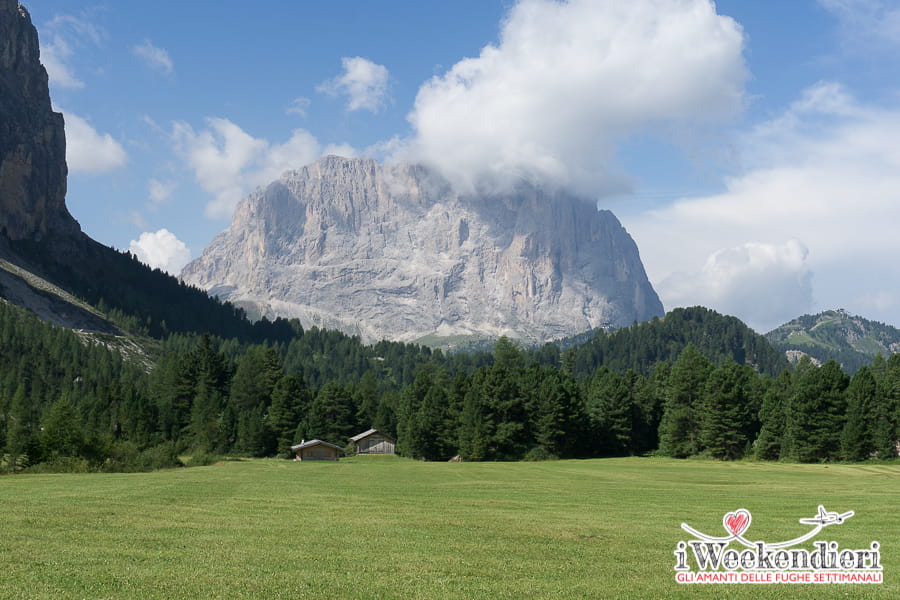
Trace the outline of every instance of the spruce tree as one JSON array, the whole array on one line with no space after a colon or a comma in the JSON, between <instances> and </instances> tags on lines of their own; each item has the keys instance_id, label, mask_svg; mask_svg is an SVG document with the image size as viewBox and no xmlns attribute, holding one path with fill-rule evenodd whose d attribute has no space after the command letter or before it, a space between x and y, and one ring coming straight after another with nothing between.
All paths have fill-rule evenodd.
<instances>
[{"instance_id":1,"label":"spruce tree","mask_svg":"<svg viewBox=\"0 0 900 600\"><path fill-rule=\"evenodd\" d=\"M43 421L41 435L41 441L44 451L44 456L51 459L57 457L76 457L82 455L83 441L83 435L80 420L74 407L65 394L61 399L52 405Z\"/></svg>"},{"instance_id":2,"label":"spruce tree","mask_svg":"<svg viewBox=\"0 0 900 600\"><path fill-rule=\"evenodd\" d=\"M302 437L306 439L319 439L343 447L347 444L350 437L355 434L358 427L355 418L356 408L353 404L352 397L345 387L330 381L318 390L307 414L305 431Z\"/></svg>"},{"instance_id":3,"label":"spruce tree","mask_svg":"<svg viewBox=\"0 0 900 600\"><path fill-rule=\"evenodd\" d=\"M874 449L878 458L885 459L897 456L900 443L900 354L895 354L883 363L883 370L879 382L879 390L872 411L873 423L873 441Z\"/></svg>"},{"instance_id":4,"label":"spruce tree","mask_svg":"<svg viewBox=\"0 0 900 600\"><path fill-rule=\"evenodd\" d=\"M587 408L593 434L592 450L595 455L608 456L620 456L632 453L634 448L635 419L637 408L629 381L617 375L604 366L597 370L588 387ZM631 371L630 379L633 380L633 371Z\"/></svg>"},{"instance_id":5,"label":"spruce tree","mask_svg":"<svg viewBox=\"0 0 900 600\"><path fill-rule=\"evenodd\" d=\"M759 414L761 426L755 445L755 453L758 458L768 460L777 460L782 457L783 448L787 419L787 411L790 404L790 398L793 392L793 378L790 371L784 370L776 380L768 385L763 393L763 399Z\"/></svg>"},{"instance_id":6,"label":"spruce tree","mask_svg":"<svg viewBox=\"0 0 900 600\"><path fill-rule=\"evenodd\" d=\"M279 455L288 456L290 452L290 447L299 441L295 437L295 431L309 408L311 397L301 375L288 375L279 380L272 393L272 402L268 412L267 425L275 439L276 451Z\"/></svg>"},{"instance_id":7,"label":"spruce tree","mask_svg":"<svg viewBox=\"0 0 900 600\"><path fill-rule=\"evenodd\" d=\"M702 398L697 406L699 432L698 436L699 450L713 458L731 460L741 457L748 445L749 439L748 431L753 420L750 394L754 376L752 368L740 365L727 358L722 365L711 372L707 380Z\"/></svg>"},{"instance_id":8,"label":"spruce tree","mask_svg":"<svg viewBox=\"0 0 900 600\"><path fill-rule=\"evenodd\" d=\"M861 461L867 459L875 449L873 435L877 419L873 409L876 401L877 391L877 383L869 367L863 366L854 375L847 390L847 415L841 438L841 456L843 460L852 461Z\"/></svg>"},{"instance_id":9,"label":"spruce tree","mask_svg":"<svg viewBox=\"0 0 900 600\"><path fill-rule=\"evenodd\" d=\"M671 457L684 458L695 454L699 451L697 405L703 393L707 377L712 369L712 363L692 344L688 344L673 364L666 389L666 399L659 429L660 453Z\"/></svg>"},{"instance_id":10,"label":"spruce tree","mask_svg":"<svg viewBox=\"0 0 900 600\"><path fill-rule=\"evenodd\" d=\"M821 367L807 370L798 377L791 400L786 431L793 444L789 457L804 462L818 462L840 458L841 438L845 422L846 405L845 392L849 379L835 361L828 361Z\"/></svg>"}]
</instances>

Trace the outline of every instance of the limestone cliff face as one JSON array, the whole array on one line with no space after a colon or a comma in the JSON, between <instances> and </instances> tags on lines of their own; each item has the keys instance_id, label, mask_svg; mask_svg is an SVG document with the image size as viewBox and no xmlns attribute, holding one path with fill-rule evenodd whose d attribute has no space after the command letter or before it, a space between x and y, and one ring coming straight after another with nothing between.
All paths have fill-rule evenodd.
<instances>
[{"instance_id":1,"label":"limestone cliff face","mask_svg":"<svg viewBox=\"0 0 900 600\"><path fill-rule=\"evenodd\" d=\"M305 168L285 173L279 180L245 198L236 210L231 227L217 236L200 257L185 267L181 279L239 304L249 305L269 316L298 317L305 326L336 327L370 341L384 338L409 341L431 336L473 336L491 339L503 335L531 342L550 340L600 326L622 326L663 314L663 307L646 277L636 245L612 213L572 197L527 186L506 195L479 197L458 195L443 179L423 167L409 164L382 165L370 160L327 157Z\"/></svg>"},{"instance_id":2,"label":"limestone cliff face","mask_svg":"<svg viewBox=\"0 0 900 600\"><path fill-rule=\"evenodd\" d=\"M65 134L62 114L53 112L51 107L46 69L40 64L38 37L27 10L15 0L0 0L0 235L12 240L37 239L48 233L74 234L80 231L78 224L70 215L64 203L66 189Z\"/></svg>"}]
</instances>

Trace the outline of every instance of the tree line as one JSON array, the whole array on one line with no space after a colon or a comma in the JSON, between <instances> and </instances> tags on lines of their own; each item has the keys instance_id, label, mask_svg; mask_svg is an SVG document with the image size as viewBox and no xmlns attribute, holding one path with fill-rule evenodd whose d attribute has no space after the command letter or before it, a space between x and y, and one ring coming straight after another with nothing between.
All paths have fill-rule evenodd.
<instances>
[{"instance_id":1,"label":"tree line","mask_svg":"<svg viewBox=\"0 0 900 600\"><path fill-rule=\"evenodd\" d=\"M665 338L655 332L653 323L628 328L646 340L645 345L616 333L629 352L616 355L605 348L605 361L592 365L600 339L562 352L555 345L528 351L502 338L489 353L447 354L412 344L385 342L367 347L351 336L294 325L291 340L256 344L209 335L171 334L159 343L152 369L145 362L125 360L111 343L47 324L21 309L0 302L0 467L7 471L54 469L93 470L134 470L178 464L178 455L289 456L289 446L313 437L344 446L349 437L372 426L398 438L398 453L428 460L512 460L657 454L675 457L703 456L724 461L748 457L809 462L896 457L900 408L900 355L876 359L849 378L834 361L818 367L806 360L773 376L745 351L707 353L689 340L680 348L654 345ZM669 336L688 340L698 324L680 313L683 330ZM646 364L622 356L658 356L663 350L675 359ZM713 323L711 310L694 313ZM755 347L755 340L747 339L738 348Z\"/></svg>"}]
</instances>

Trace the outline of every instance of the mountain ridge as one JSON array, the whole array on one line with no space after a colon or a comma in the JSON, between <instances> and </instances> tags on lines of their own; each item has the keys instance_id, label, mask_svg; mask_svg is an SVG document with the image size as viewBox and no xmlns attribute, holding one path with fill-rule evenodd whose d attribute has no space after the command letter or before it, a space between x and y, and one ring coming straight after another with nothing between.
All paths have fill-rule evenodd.
<instances>
[{"instance_id":1,"label":"mountain ridge","mask_svg":"<svg viewBox=\"0 0 900 600\"><path fill-rule=\"evenodd\" d=\"M237 208L231 225L182 271L181 279L262 315L296 317L306 326L334 327L372 342L383 338L409 342L428 337L515 338L527 343L544 341L598 326L620 326L662 314L662 306L647 279L634 242L612 213L564 193L523 185L514 193L485 196L457 194L447 181L425 167L409 163L381 164L371 160L328 156L298 170L288 171L278 180L246 197Z\"/></svg>"},{"instance_id":2,"label":"mountain ridge","mask_svg":"<svg viewBox=\"0 0 900 600\"><path fill-rule=\"evenodd\" d=\"M843 309L833 309L814 314L802 315L765 334L766 338L775 346L793 358L794 362L807 354L814 362L823 363L829 360L836 360L851 374L879 354L886 356L900 351L900 329L850 313Z\"/></svg>"}]
</instances>

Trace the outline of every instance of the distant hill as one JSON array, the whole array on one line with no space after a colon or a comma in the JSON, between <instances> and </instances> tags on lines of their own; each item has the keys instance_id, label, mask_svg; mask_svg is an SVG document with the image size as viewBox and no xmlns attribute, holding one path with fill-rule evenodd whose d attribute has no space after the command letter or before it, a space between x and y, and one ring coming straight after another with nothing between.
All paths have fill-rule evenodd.
<instances>
[{"instance_id":1,"label":"distant hill","mask_svg":"<svg viewBox=\"0 0 900 600\"><path fill-rule=\"evenodd\" d=\"M570 347L568 351L576 374L582 376L590 374L603 364L617 373L630 369L645 375L659 362L673 362L690 342L717 365L729 358L740 364L748 364L760 372L774 376L790 366L786 358L764 338L735 317L724 315L700 306L674 309L660 319L656 318L611 332L599 330L587 341ZM571 345L574 338L560 341L561 348Z\"/></svg>"},{"instance_id":2,"label":"distant hill","mask_svg":"<svg viewBox=\"0 0 900 600\"><path fill-rule=\"evenodd\" d=\"M842 309L824 311L814 315L803 315L765 334L766 339L795 362L804 354L808 355L816 362L822 363L828 360L834 360L840 363L845 371L852 374L878 354L886 356L900 351L900 330L892 326L853 315Z\"/></svg>"}]
</instances>

